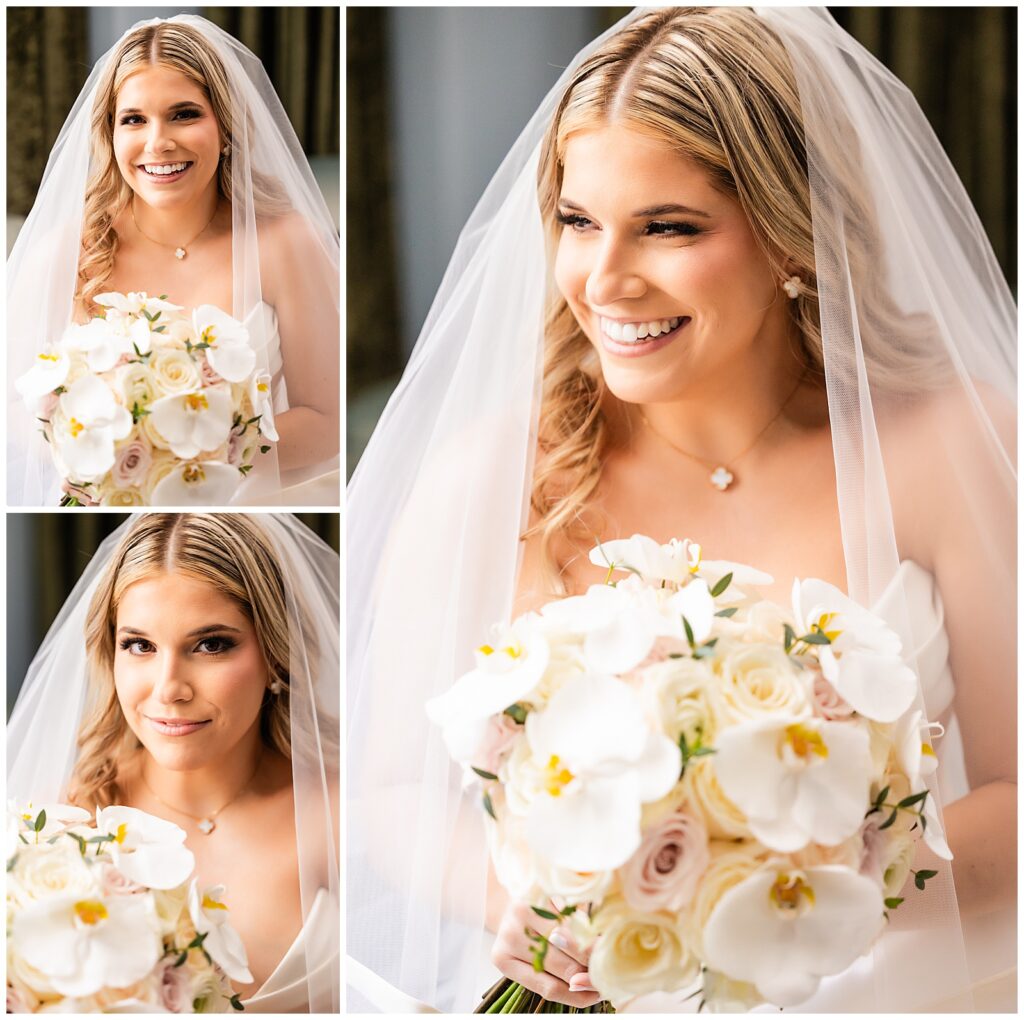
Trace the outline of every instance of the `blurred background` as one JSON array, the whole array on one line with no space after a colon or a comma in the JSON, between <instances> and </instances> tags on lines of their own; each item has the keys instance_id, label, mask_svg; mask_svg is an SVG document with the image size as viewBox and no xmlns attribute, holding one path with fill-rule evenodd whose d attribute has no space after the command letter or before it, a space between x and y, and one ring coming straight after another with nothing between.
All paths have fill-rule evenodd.
<instances>
[{"instance_id":1,"label":"blurred background","mask_svg":"<svg viewBox=\"0 0 1024 1020\"><path fill-rule=\"evenodd\" d=\"M306 153L336 224L340 213L340 12L338 7L7 7L7 253L33 203L52 145L96 61L137 21L186 13L202 15L237 38L261 59Z\"/></svg>"},{"instance_id":2,"label":"blurred background","mask_svg":"<svg viewBox=\"0 0 1024 1020\"><path fill-rule=\"evenodd\" d=\"M351 473L415 342L463 224L512 143L576 51L627 13L628 8L495 8L363 7L347 9L347 314L348 468ZM835 19L910 87L956 168L982 220L1007 279L1016 285L1016 65L1017 9L1007 7L850 7L829 9Z\"/></svg>"},{"instance_id":3,"label":"blurred background","mask_svg":"<svg viewBox=\"0 0 1024 1020\"><path fill-rule=\"evenodd\" d=\"M7 534L7 703L6 710L9 717L27 670L46 633L103 539L113 532L130 515L91 511L83 514L62 513L8 514L6 518ZM299 513L295 515L338 553L340 547L340 524L338 514Z\"/></svg>"}]
</instances>

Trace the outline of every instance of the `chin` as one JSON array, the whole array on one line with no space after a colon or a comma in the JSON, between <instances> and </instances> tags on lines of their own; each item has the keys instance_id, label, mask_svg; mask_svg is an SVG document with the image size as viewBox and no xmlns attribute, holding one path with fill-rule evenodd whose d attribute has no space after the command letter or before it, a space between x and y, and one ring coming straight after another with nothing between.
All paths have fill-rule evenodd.
<instances>
[{"instance_id":1,"label":"chin","mask_svg":"<svg viewBox=\"0 0 1024 1020\"><path fill-rule=\"evenodd\" d=\"M637 363L629 365L623 365L601 356L601 368L604 381L610 393L623 403L639 405L676 402L685 399L689 391L692 372L689 367L675 361L659 365Z\"/></svg>"}]
</instances>

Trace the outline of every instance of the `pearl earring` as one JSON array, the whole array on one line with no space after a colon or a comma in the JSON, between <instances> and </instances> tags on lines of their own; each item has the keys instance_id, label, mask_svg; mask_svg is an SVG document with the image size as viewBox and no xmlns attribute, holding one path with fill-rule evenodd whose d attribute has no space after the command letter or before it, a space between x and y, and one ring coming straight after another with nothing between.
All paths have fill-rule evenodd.
<instances>
[{"instance_id":1,"label":"pearl earring","mask_svg":"<svg viewBox=\"0 0 1024 1020\"><path fill-rule=\"evenodd\" d=\"M280 680L275 678L270 684L269 688L272 694L276 695L280 694L283 688Z\"/></svg>"},{"instance_id":2,"label":"pearl earring","mask_svg":"<svg viewBox=\"0 0 1024 1020\"><path fill-rule=\"evenodd\" d=\"M226 144L221 151L223 156L229 155L231 148L230 144Z\"/></svg>"},{"instance_id":3,"label":"pearl earring","mask_svg":"<svg viewBox=\"0 0 1024 1020\"><path fill-rule=\"evenodd\" d=\"M803 281L797 274L782 283L782 287L790 299L796 299L803 288Z\"/></svg>"}]
</instances>

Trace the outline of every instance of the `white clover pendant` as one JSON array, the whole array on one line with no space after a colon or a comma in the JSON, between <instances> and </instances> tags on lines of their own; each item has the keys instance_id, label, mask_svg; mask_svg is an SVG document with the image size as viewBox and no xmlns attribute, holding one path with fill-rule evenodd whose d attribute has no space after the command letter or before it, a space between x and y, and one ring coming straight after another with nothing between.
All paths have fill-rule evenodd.
<instances>
[{"instance_id":1,"label":"white clover pendant","mask_svg":"<svg viewBox=\"0 0 1024 1020\"><path fill-rule=\"evenodd\" d=\"M176 248L174 253L176 258L180 260L184 259L186 256L186 250L181 247Z\"/></svg>"},{"instance_id":2,"label":"white clover pendant","mask_svg":"<svg viewBox=\"0 0 1024 1020\"><path fill-rule=\"evenodd\" d=\"M215 827L215 822L210 818L204 818L198 822L197 828L205 834L208 835L214 831Z\"/></svg>"},{"instance_id":3,"label":"white clover pendant","mask_svg":"<svg viewBox=\"0 0 1024 1020\"><path fill-rule=\"evenodd\" d=\"M718 466L710 476L710 481L715 487L721 491L725 491L731 485L734 480L734 475L723 466Z\"/></svg>"}]
</instances>

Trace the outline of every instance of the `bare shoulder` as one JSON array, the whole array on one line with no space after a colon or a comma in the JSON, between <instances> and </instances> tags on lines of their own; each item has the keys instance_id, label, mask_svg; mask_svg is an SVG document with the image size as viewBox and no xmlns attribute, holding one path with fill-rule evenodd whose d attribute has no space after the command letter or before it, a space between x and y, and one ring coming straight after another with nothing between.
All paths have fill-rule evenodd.
<instances>
[{"instance_id":1,"label":"bare shoulder","mask_svg":"<svg viewBox=\"0 0 1024 1020\"><path fill-rule=\"evenodd\" d=\"M281 215L261 217L256 226L261 264L272 269L274 273L297 277L309 271L312 264L324 261L324 244L306 218L297 212L292 211Z\"/></svg>"}]
</instances>

